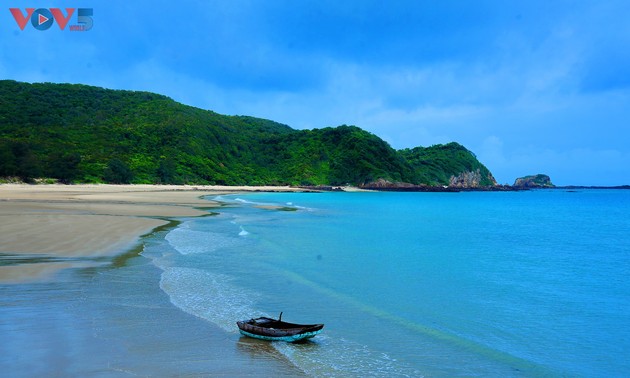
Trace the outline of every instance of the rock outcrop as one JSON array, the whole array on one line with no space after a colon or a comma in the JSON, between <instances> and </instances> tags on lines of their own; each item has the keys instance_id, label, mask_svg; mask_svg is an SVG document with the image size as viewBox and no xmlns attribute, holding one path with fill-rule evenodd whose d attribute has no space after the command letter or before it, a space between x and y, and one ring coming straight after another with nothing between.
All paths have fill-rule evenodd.
<instances>
[{"instance_id":1,"label":"rock outcrop","mask_svg":"<svg viewBox=\"0 0 630 378\"><path fill-rule=\"evenodd\" d=\"M552 188L556 186L552 183L550 177L544 174L539 174L535 175L531 175L519 178L516 179L512 187L525 189L534 188Z\"/></svg>"},{"instance_id":2,"label":"rock outcrop","mask_svg":"<svg viewBox=\"0 0 630 378\"><path fill-rule=\"evenodd\" d=\"M400 182L392 182L382 178L380 178L376 181L371 182L365 184L360 187L379 190L380 189L407 188L414 187L414 185L408 183Z\"/></svg>"},{"instance_id":3,"label":"rock outcrop","mask_svg":"<svg viewBox=\"0 0 630 378\"><path fill-rule=\"evenodd\" d=\"M485 179L493 183L493 185L481 185L483 177L483 175L479 169L475 171L465 171L456 176L451 177L449 185L438 185L414 184L402 182L392 182L383 178L358 186L363 189L382 191L420 192L449 192L472 191L510 191L518 189L508 185L498 185L490 172Z\"/></svg>"},{"instance_id":4,"label":"rock outcrop","mask_svg":"<svg viewBox=\"0 0 630 378\"><path fill-rule=\"evenodd\" d=\"M462 172L457 176L451 176L448 187L459 188L479 188L482 181L482 175L479 168L478 170L472 171L466 171ZM493 187L497 185L496 181L493 176L489 172L488 179L493 183Z\"/></svg>"}]
</instances>

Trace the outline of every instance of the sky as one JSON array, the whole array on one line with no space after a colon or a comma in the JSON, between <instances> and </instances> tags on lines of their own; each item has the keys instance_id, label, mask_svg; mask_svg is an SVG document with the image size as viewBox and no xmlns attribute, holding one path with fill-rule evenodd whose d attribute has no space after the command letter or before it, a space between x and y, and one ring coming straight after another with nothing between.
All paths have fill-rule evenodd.
<instances>
[{"instance_id":1,"label":"sky","mask_svg":"<svg viewBox=\"0 0 630 378\"><path fill-rule=\"evenodd\" d=\"M496 1L474 0L449 1L295 0L224 1L98 0L5 0L0 7L0 78L31 82L79 83L115 89L140 90L164 94L181 103L230 115L247 115L274 120L299 130L353 124L377 135L398 149L457 141L470 149L490 170L500 184L512 184L517 177L540 173L548 174L556 185L630 185L630 1L572 1L550 0ZM9 8L18 8L24 16L27 8L61 8L63 17L68 15L66 8L92 8L92 29L82 32L69 30L79 24L78 12L73 13L63 31L55 21L48 30L37 30L29 21L22 31Z\"/></svg>"}]
</instances>

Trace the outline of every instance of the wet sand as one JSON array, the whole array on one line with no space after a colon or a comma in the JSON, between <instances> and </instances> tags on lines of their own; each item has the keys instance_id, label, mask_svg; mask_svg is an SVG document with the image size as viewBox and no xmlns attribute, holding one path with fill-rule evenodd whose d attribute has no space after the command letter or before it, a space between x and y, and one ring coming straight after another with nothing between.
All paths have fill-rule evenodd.
<instances>
[{"instance_id":1,"label":"wet sand","mask_svg":"<svg viewBox=\"0 0 630 378\"><path fill-rule=\"evenodd\" d=\"M0 283L20 283L49 279L61 269L83 265L97 257L114 256L127 250L139 242L141 236L149 233L157 227L168 224L170 218L208 215L211 208L218 204L200 198L205 195L247 191L292 191L296 189L285 187L239 187L191 186L111 185L30 185L6 184L0 186L0 262ZM21 256L20 263L6 263L16 261L15 256Z\"/></svg>"}]
</instances>

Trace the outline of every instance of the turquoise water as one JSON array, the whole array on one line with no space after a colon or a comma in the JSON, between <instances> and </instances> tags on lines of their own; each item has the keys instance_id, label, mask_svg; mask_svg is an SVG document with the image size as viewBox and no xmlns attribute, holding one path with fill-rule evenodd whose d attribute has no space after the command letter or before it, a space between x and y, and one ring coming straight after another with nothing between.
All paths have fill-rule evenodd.
<instances>
[{"instance_id":1,"label":"turquoise water","mask_svg":"<svg viewBox=\"0 0 630 378\"><path fill-rule=\"evenodd\" d=\"M216 197L225 204L216 216L187 220L143 253L163 270L160 286L178 308L214 323L229 333L237 333L235 320L284 312L283 320L307 323L326 323L323 333L305 344L274 343L274 347L306 373L316 376L602 376L628 376L630 368L630 191L600 190L576 191L553 190L499 193L265 193ZM261 204L284 206L298 210L284 211L256 207Z\"/></svg>"}]
</instances>

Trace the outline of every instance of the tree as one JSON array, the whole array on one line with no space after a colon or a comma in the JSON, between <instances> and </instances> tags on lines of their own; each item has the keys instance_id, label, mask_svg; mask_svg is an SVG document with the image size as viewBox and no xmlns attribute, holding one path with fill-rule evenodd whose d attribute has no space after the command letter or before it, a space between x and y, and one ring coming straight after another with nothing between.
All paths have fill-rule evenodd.
<instances>
[{"instance_id":1,"label":"tree","mask_svg":"<svg viewBox=\"0 0 630 378\"><path fill-rule=\"evenodd\" d=\"M176 164L171 158L167 159L161 160L157 172L160 183L165 184L177 184L176 173Z\"/></svg>"},{"instance_id":2,"label":"tree","mask_svg":"<svg viewBox=\"0 0 630 378\"><path fill-rule=\"evenodd\" d=\"M15 176L17 175L18 168L16 164L16 159L12 149L10 143L6 142L0 142L0 177L4 177Z\"/></svg>"},{"instance_id":3,"label":"tree","mask_svg":"<svg viewBox=\"0 0 630 378\"><path fill-rule=\"evenodd\" d=\"M71 183L79 174L79 165L81 161L81 155L77 153L66 153L56 152L49 158L49 167L48 171L51 177L59 179L59 181L65 184Z\"/></svg>"},{"instance_id":4,"label":"tree","mask_svg":"<svg viewBox=\"0 0 630 378\"><path fill-rule=\"evenodd\" d=\"M133 178L133 173L125 163L118 159L114 158L109 161L108 166L105 170L104 175L104 180L109 183L118 184L129 184Z\"/></svg>"},{"instance_id":5,"label":"tree","mask_svg":"<svg viewBox=\"0 0 630 378\"><path fill-rule=\"evenodd\" d=\"M39 177L41 173L41 169L39 161L29 144L22 142L15 142L12 147L13 155L15 156L15 160L17 167L17 175L25 182L30 182L34 177Z\"/></svg>"}]
</instances>

